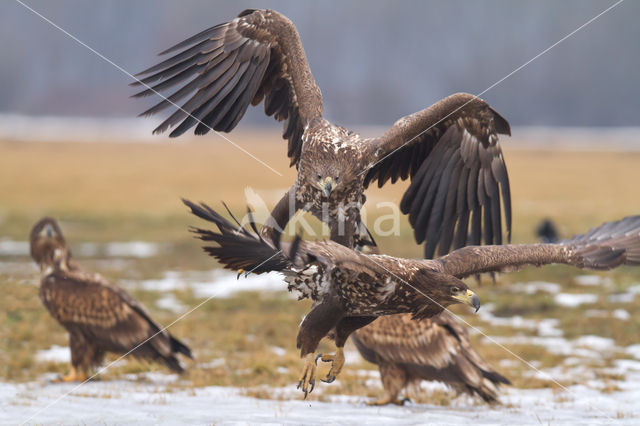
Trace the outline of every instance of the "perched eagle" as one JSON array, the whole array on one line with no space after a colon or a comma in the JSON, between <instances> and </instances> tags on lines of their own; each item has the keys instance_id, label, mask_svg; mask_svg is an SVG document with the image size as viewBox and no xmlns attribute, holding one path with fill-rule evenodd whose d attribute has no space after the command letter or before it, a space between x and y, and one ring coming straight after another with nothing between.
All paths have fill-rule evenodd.
<instances>
[{"instance_id":1,"label":"perched eagle","mask_svg":"<svg viewBox=\"0 0 640 426\"><path fill-rule=\"evenodd\" d=\"M140 97L158 93L167 93L167 98L140 115L151 115L173 106L181 105L153 131L158 134L176 125L170 136L179 136L195 125L195 134L204 134L211 130L230 132L237 125L250 104L257 105L263 100L266 114L284 122L283 137L288 140L288 156L299 171L294 184L272 211L271 219L261 232L270 239L283 230L292 215L300 209L309 211L329 226L331 239L349 247L375 244L361 222L360 210L365 201L364 190L375 181L380 185L410 178L411 182L401 202L401 211L408 215L418 244L425 242L425 257L432 258L437 246L440 254L468 244L502 244L501 196L503 203L507 232L511 230L511 206L508 176L497 134L511 134L508 122L482 100L470 94L460 93L448 97L423 110L399 119L391 128L378 138L364 138L351 130L332 124L323 118L321 93L313 77L297 30L288 18L273 10L244 10L236 19L205 30L162 52L175 55L139 73L142 79L131 84L153 86L133 96Z\"/></svg>"},{"instance_id":2,"label":"perched eagle","mask_svg":"<svg viewBox=\"0 0 640 426\"><path fill-rule=\"evenodd\" d=\"M191 349L172 336L151 319L144 307L123 290L112 284L99 275L86 273L71 258L71 254L57 222L51 218L43 218L31 229L30 242L31 255L41 270L40 298L50 313L69 333L69 344L71 352L71 372L59 379L63 381L85 381L89 376L90 369L100 366L107 351L122 354L131 352L133 356L163 363L173 371L180 373L184 371L176 356L178 352L192 359Z\"/></svg>"},{"instance_id":3,"label":"perched eagle","mask_svg":"<svg viewBox=\"0 0 640 426\"><path fill-rule=\"evenodd\" d=\"M290 290L295 290L314 301L313 308L300 325L297 344L305 361L300 383L305 396L313 389L315 370L313 355L321 339L331 333L337 347L336 355L318 355L324 361L333 362L326 381L332 382L344 364L343 346L350 334L381 316L409 312L414 320L428 318L441 313L447 306L456 303L465 303L479 309L479 299L460 279L485 272L510 272L526 266L562 263L582 268L605 270L622 265L640 265L640 216L627 217L619 221L606 223L584 234L556 244L516 244L465 247L433 260L414 260L374 254L367 255L332 241L309 242L298 239L287 245L263 239L253 224L252 232L225 219L205 204L199 205L183 200L193 214L217 225L218 232L195 227L191 230L203 241L217 243L203 248L227 269L258 273L277 271L283 273Z\"/></svg>"},{"instance_id":4,"label":"perched eagle","mask_svg":"<svg viewBox=\"0 0 640 426\"><path fill-rule=\"evenodd\" d=\"M401 390L410 384L426 380L440 381L450 386L460 393L477 394L487 402L497 401L499 384L511 384L507 379L492 369L471 346L467 329L449 313L446 311L431 318L414 321L409 314L400 314L380 317L369 325L354 332L351 337L361 355L368 361L378 365L385 395L370 405L403 404L398 397Z\"/></svg>"}]
</instances>

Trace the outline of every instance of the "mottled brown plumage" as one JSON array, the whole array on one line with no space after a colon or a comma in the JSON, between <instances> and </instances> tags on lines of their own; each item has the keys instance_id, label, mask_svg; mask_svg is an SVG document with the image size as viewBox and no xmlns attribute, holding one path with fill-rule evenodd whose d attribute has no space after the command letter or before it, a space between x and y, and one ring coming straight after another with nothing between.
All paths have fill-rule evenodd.
<instances>
[{"instance_id":1,"label":"mottled brown plumage","mask_svg":"<svg viewBox=\"0 0 640 426\"><path fill-rule=\"evenodd\" d=\"M219 246L206 246L205 250L220 261L226 268L258 273L274 270L282 273L290 291L298 292L300 298L311 298L314 303L312 309L301 323L296 344L306 361L305 372L301 379L305 396L314 383L315 365L310 365L311 358L321 339L331 333L338 349L336 355L321 355L323 361L332 361L332 368L327 377L327 381L332 382L340 371L344 362L343 349L346 340L353 331L368 324L378 316L409 312L414 318L427 318L440 313L448 306L455 303L466 303L478 309L480 300L460 279L433 270L418 260L403 259L382 255L366 255L332 241L315 242L296 240L281 250L262 238L257 231L253 233L228 221L204 204L197 205L185 200L186 204L195 215L216 224L218 232L197 228L192 229L201 240L215 242Z\"/></svg>"},{"instance_id":2,"label":"mottled brown plumage","mask_svg":"<svg viewBox=\"0 0 640 426\"><path fill-rule=\"evenodd\" d=\"M162 363L173 371L182 372L183 368L175 355L179 353L192 358L189 348L172 336L151 319L144 307L124 291L97 274L88 274L72 261L70 252L57 222L51 218L42 218L32 229L30 237L31 256L41 268L41 281L39 295L43 303L50 313L69 333L72 369L70 374L61 379L65 381L78 380L82 381L89 377L89 370L100 365L106 352L124 354L130 352L134 356Z\"/></svg>"},{"instance_id":3,"label":"mottled brown plumage","mask_svg":"<svg viewBox=\"0 0 640 426\"><path fill-rule=\"evenodd\" d=\"M178 87L163 101L141 114L151 115L182 101L180 108L154 130L158 134L176 125L170 136L178 136L194 126L196 135L212 130L229 132L236 126L250 104L256 105L264 100L265 113L283 122L283 137L289 141L287 154L298 169L296 182L273 210L271 219L263 229L264 235L272 240L284 228L292 215L300 209L308 210L329 225L331 239L349 247L361 244L374 244L361 224L360 209L365 201L364 190L375 181L381 186L388 181L411 179L411 183L402 200L401 210L408 215L418 243L425 241L425 257L432 257L437 246L440 254L467 244L502 244L501 197L503 202L507 232L511 227L511 210L508 177L497 134L510 134L509 123L484 101L470 94L460 93L448 97L423 110L400 119L379 138L364 138L352 131L332 124L323 118L321 93L313 77L298 33L290 20L274 10L246 10L233 20L208 29L163 52L176 54L141 73L142 83L154 86L135 95L144 96Z\"/></svg>"},{"instance_id":4,"label":"mottled brown plumage","mask_svg":"<svg viewBox=\"0 0 640 426\"><path fill-rule=\"evenodd\" d=\"M374 254L366 255L332 241L309 242L296 239L293 243L274 246L272 242L262 238L255 227L253 232L231 223L204 204L197 205L185 200L194 215L216 224L218 231L191 228L201 240L218 244L205 247L205 251L220 261L225 268L258 273L277 271L283 273L289 288L314 301L314 307L301 324L298 336L298 346L306 360L302 379L305 396L316 372L310 357L323 337L331 333L338 348L336 355L322 358L334 362L328 381L333 380L344 362L342 347L351 333L368 324L378 316L409 312L415 320L436 316L452 303L464 302L479 307L477 298L460 279L484 272L508 272L530 265L562 263L582 268L604 270L623 265L640 265L640 216L627 217L619 221L606 223L572 239L555 244L526 244L495 246L472 246L459 249L445 256L431 260L414 260Z\"/></svg>"},{"instance_id":5,"label":"mottled brown plumage","mask_svg":"<svg viewBox=\"0 0 640 426\"><path fill-rule=\"evenodd\" d=\"M368 361L378 365L385 395L372 404L379 405L392 403L403 404L398 395L405 387L423 380L441 381L461 393L477 394L489 403L497 400L499 384L510 384L507 379L493 370L481 357L471 345L466 328L447 311L431 318L414 320L407 314L384 316L377 319L369 325L354 332L351 337L361 355Z\"/></svg>"}]
</instances>

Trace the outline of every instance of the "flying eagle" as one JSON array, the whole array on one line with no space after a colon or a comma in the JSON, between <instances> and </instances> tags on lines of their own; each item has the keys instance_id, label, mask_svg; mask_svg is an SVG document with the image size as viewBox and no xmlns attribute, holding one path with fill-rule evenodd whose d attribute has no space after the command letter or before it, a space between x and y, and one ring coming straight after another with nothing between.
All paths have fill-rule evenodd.
<instances>
[{"instance_id":1,"label":"flying eagle","mask_svg":"<svg viewBox=\"0 0 640 426\"><path fill-rule=\"evenodd\" d=\"M313 388L315 381L315 364L313 356L320 340L331 333L337 347L336 355L317 355L324 361L333 363L325 381L332 382L344 364L343 347L350 334L381 316L409 312L413 319L429 318L441 313L448 306L455 303L465 303L478 309L480 305L478 298L460 279L485 272L510 272L526 266L562 263L588 269L605 270L622 265L640 265L640 216L627 217L619 221L606 223L584 234L556 244L514 244L465 247L433 260L414 260L375 254L365 254L331 241L310 242L297 239L287 245L263 239L252 222L253 233L242 227L238 221L234 225L203 203L198 205L183 199L193 214L217 225L218 232L195 227L191 230L203 241L216 243L216 246L205 246L204 250L228 269L257 273L276 271L283 273L289 289L300 292L300 298L311 298L314 302L313 308L301 323L296 343L305 361L299 384L306 396Z\"/></svg>"},{"instance_id":2,"label":"flying eagle","mask_svg":"<svg viewBox=\"0 0 640 426\"><path fill-rule=\"evenodd\" d=\"M90 274L82 270L71 258L71 254L60 228L54 219L46 217L35 224L30 233L30 254L41 269L40 299L53 317L68 331L72 366L69 374L61 377L60 381L85 381L89 376L89 369L99 367L107 351L122 354L131 352L133 356L162 363L175 372L182 373L183 368L175 355L180 353L192 359L191 350L153 321L143 306L124 291L97 274Z\"/></svg>"},{"instance_id":3,"label":"flying eagle","mask_svg":"<svg viewBox=\"0 0 640 426\"><path fill-rule=\"evenodd\" d=\"M385 392L384 396L369 405L380 405L391 404L402 405L404 401L398 398L400 391L408 385L425 380L440 381L450 386L460 393L477 394L487 402L496 401L500 384L510 384L509 380L493 370L471 346L467 329L449 313L446 311L431 318L414 320L407 314L384 316L377 319L369 325L354 332L351 337L361 355L368 361L378 365L381 379Z\"/></svg>"},{"instance_id":4,"label":"flying eagle","mask_svg":"<svg viewBox=\"0 0 640 426\"><path fill-rule=\"evenodd\" d=\"M451 304L464 303L478 309L480 305L479 299L461 280L426 267L418 261L397 258L381 255L366 255L332 241L311 242L298 239L281 250L277 239L275 247L270 240L263 239L254 227L255 234L245 229L236 221L237 225L228 221L205 204L197 205L183 199L193 214L217 225L219 233L195 227L191 229L201 240L216 242L219 246L206 246L205 251L216 258L228 269L257 273L276 271L283 273L289 290L299 292L299 298L310 298L315 303L300 325L297 340L297 347L305 361L299 384L306 397L314 388L316 363L319 358L333 364L325 381L333 382L344 365L343 347L352 332L368 324L379 316L400 313L410 313L414 319L427 318L438 314ZM330 334L337 347L336 355L320 354L314 359L314 354L321 339Z\"/></svg>"},{"instance_id":5,"label":"flying eagle","mask_svg":"<svg viewBox=\"0 0 640 426\"><path fill-rule=\"evenodd\" d=\"M283 230L292 215L300 209L309 211L329 226L331 239L349 247L375 243L361 222L360 209L365 201L364 190L376 181L379 187L390 181L410 179L411 183L401 200L401 211L408 215L417 243L425 242L425 257L432 258L437 246L440 254L468 244L502 244L501 198L502 198L507 232L511 231L511 205L508 175L498 139L499 134L511 134L508 122L479 97L464 93L454 94L423 110L399 119L391 128L378 138L364 138L355 132L328 122L323 116L321 93L313 77L297 30L289 19L274 10L244 10L236 19L205 30L162 52L173 56L139 73L142 79L131 84L148 86L134 97L142 97L157 93L167 93L166 99L140 114L146 116L183 103L153 131L161 133L175 126L170 135L176 138L195 125L195 134L204 134L211 130L230 132L237 125L250 104L256 105L264 100L265 113L283 123L283 138L288 140L288 156L299 172L295 183L275 207L267 226L261 230L270 239ZM176 86L174 93L166 92Z\"/></svg>"}]
</instances>

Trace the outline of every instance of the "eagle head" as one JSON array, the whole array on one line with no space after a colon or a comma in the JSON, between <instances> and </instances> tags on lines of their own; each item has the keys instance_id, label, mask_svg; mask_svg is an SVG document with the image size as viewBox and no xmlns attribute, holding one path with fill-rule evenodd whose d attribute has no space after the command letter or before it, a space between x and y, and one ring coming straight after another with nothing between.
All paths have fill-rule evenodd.
<instances>
[{"instance_id":1,"label":"eagle head","mask_svg":"<svg viewBox=\"0 0 640 426\"><path fill-rule=\"evenodd\" d=\"M54 218L46 217L38 221L32 228L30 236L30 252L33 259L41 266L55 263L58 260L66 259L69 255L66 242L58 225Z\"/></svg>"},{"instance_id":2,"label":"eagle head","mask_svg":"<svg viewBox=\"0 0 640 426\"><path fill-rule=\"evenodd\" d=\"M336 186L339 180L339 176L324 176L320 174L317 174L317 185L322 192L323 197L328 198L333 190Z\"/></svg>"},{"instance_id":3,"label":"eagle head","mask_svg":"<svg viewBox=\"0 0 640 426\"><path fill-rule=\"evenodd\" d=\"M466 304L474 308L477 313L480 307L480 300L478 296L471 290L460 280L454 279L456 281L449 281L448 289L452 303L461 303Z\"/></svg>"}]
</instances>

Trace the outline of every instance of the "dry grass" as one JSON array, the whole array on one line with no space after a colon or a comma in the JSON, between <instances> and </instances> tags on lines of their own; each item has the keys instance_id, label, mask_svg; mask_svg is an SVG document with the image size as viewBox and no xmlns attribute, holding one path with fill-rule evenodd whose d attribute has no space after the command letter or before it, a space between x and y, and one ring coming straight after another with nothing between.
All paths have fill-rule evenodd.
<instances>
[{"instance_id":1,"label":"dry grass","mask_svg":"<svg viewBox=\"0 0 640 426\"><path fill-rule=\"evenodd\" d=\"M215 267L186 231L188 225L197 223L180 203L179 196L214 204L225 199L237 212L244 209L244 187L252 185L272 206L295 179L284 155L285 147L276 130L263 133L233 133L233 140L284 174L276 175L218 137L147 144L118 144L22 143L0 140L0 237L25 240L32 224L43 215L60 217L70 242L140 240L169 243L169 251L155 258L135 260L125 270L96 270L115 280L158 277L164 270L205 269ZM214 299L172 327L171 332L188 342L198 357L178 383L168 385L168 389L212 385L245 387L251 396L271 397L263 386L294 386L301 363L295 350L296 326L308 308L308 302L296 303L284 293L270 294L251 293L228 299ZM600 222L640 212L640 198L634 196L634 183L640 181L640 153L539 151L512 148L505 141L505 155L511 176L515 242L534 241L533 228L544 216L556 220L564 236L584 231ZM555 267L538 270L533 268L500 277L495 287L487 278L478 288L482 301L494 303L496 316L520 315L531 319L558 318L567 339L589 334L612 338L620 346L636 343L640 330L640 309L633 304L611 304L606 297L640 280L640 272L626 268L609 274L615 285L610 289L577 286L572 278L578 273L571 268ZM66 344L66 334L48 315L37 298L36 275L27 282L0 272L4 294L0 301L0 377L4 380L27 381L47 372L64 373L68 366L34 361L33 351ZM587 292L600 294L597 304L573 309L559 308L547 294L526 295L508 292L511 282L541 280L562 283L564 292ZM504 350L475 336L472 340L484 357L518 387L549 387L549 382L527 376L529 368L521 364L508 368L499 367L499 361L510 357ZM331 386L320 384L326 395L337 393L370 396L377 395L354 370L372 368L371 364L348 365L339 380ZM419 257L421 250L414 244L408 224L403 217L401 237L379 238L383 250L392 254ZM518 345L509 348L544 369L563 363L565 357L554 355L535 345ZM159 292L137 291L133 295L144 303L159 322L167 325L176 315L155 307ZM105 381L124 374L153 370L164 371L162 367L131 360L102 374ZM404 184L368 191L368 202L400 201ZM525 331L487 325L463 309L454 311L490 335L506 335ZM631 317L629 321L583 315L586 309L626 309ZM200 301L189 290L172 292L180 302L191 307ZM450 396L445 393L429 396L432 402L447 406ZM615 391L618 378L602 376L606 391ZM273 346L286 349L285 355L275 355ZM321 350L333 350L327 344Z\"/></svg>"}]
</instances>

